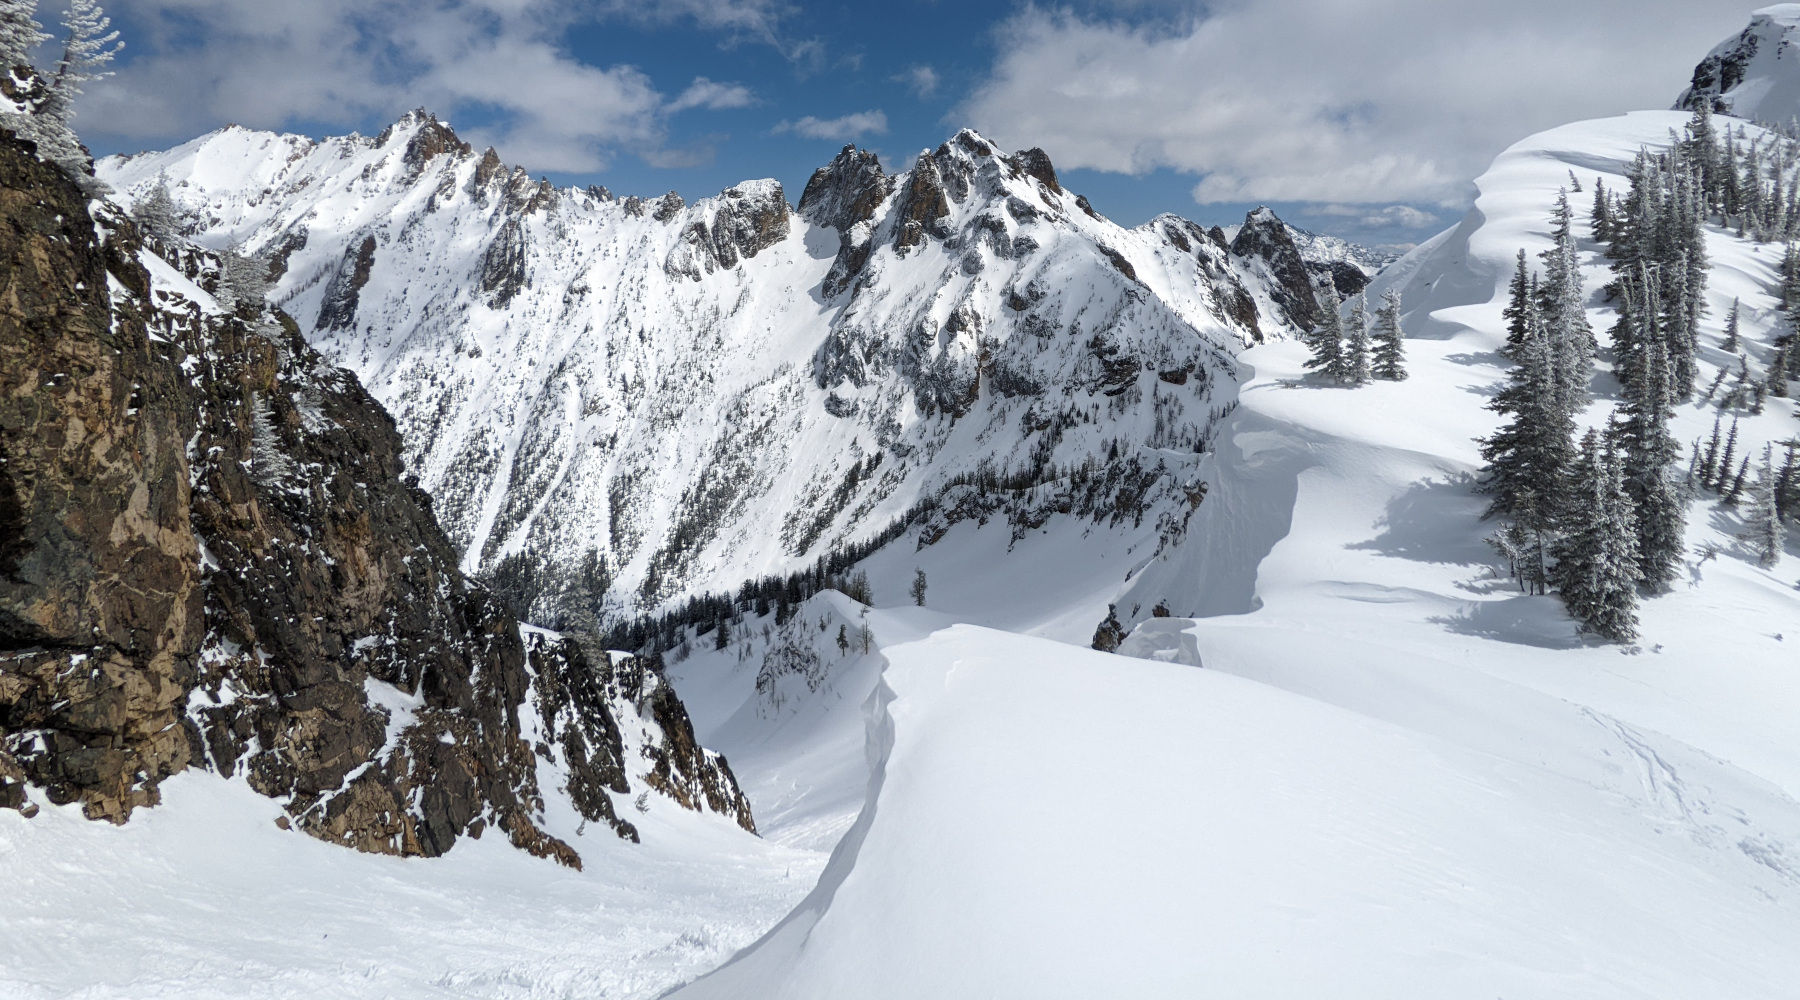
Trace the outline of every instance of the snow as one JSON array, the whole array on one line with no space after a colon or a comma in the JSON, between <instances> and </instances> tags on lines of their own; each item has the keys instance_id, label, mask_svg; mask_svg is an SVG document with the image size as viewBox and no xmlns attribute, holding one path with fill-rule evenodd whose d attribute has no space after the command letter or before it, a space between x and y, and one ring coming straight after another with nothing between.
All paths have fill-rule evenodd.
<instances>
[{"instance_id":1,"label":"snow","mask_svg":"<svg viewBox=\"0 0 1800 1000\"><path fill-rule=\"evenodd\" d=\"M1716 85L1721 74L1720 63L1728 61L1738 64L1737 82L1718 95L1733 116L1784 125L1800 111L1800 74L1792 51L1800 24L1800 4L1787 3L1764 7L1753 12L1749 26L1737 35L1723 41L1713 48L1702 65L1712 63L1712 76ZM1684 101L1691 96L1691 88L1681 96Z\"/></svg>"},{"instance_id":2,"label":"snow","mask_svg":"<svg viewBox=\"0 0 1800 1000\"><path fill-rule=\"evenodd\" d=\"M1264 344L1239 356L1254 371L1221 434L1207 500L1187 541L1105 597L1164 601L1195 618L1149 619L1126 643L1149 662L966 625L883 650L889 663L872 701L874 763L864 808L811 897L757 944L677 997L1158 996L1776 997L1789 995L1800 961L1800 682L1782 632L1800 619L1795 550L1771 573L1728 544L1736 515L1696 503L1688 540L1727 548L1642 608L1644 640L1631 650L1581 639L1554 597L1520 596L1483 546L1474 439L1495 426L1484 395L1500 377L1500 293L1517 248L1547 248L1547 211L1570 166L1616 185L1624 160L1685 116L1655 113L1568 126L1521 142L1495 162L1471 218L1383 276L1406 295L1411 380L1349 391L1306 382L1300 344ZM1780 330L1771 320L1772 252L1714 231L1707 343L1716 345L1725 302L1740 294L1760 311L1750 341L1760 357ZM1745 423L1759 439L1795 434L1790 403ZM1589 243L1582 259L1597 293L1605 263ZM1697 404L1677 418L1684 437L1711 417ZM1190 642L1204 668L1166 661Z\"/></svg>"},{"instance_id":3,"label":"snow","mask_svg":"<svg viewBox=\"0 0 1800 1000\"><path fill-rule=\"evenodd\" d=\"M1555 598L1519 595L1482 541L1475 441L1497 423L1483 404L1502 376L1500 298L1517 249L1547 249L1549 207L1570 171L1622 191L1624 162L1685 122L1685 114L1651 111L1558 128L1515 144L1483 175L1470 217L1386 269L1370 291L1401 290L1411 379L1348 390L1306 379L1301 344L1276 340L1238 353L1237 405L1193 468L1210 486L1182 541L1161 547L1154 525L1104 527L1064 516L1017 537L1006 523L962 521L923 550L908 536L866 561L877 609L826 592L802 604L787 623L748 617L723 651L694 635L667 667L704 744L727 755L760 820L756 839L719 818L661 808L633 816L642 845L590 834L579 874L528 857L490 836L431 862L358 855L274 828L279 807L236 782L193 773L164 784L166 803L115 829L51 807L33 821L0 810L0 860L14 897L0 912L0 996L653 996L689 980L676 997L1314 997L1775 998L1791 995L1800 965L1800 678L1789 642L1800 641L1800 550L1764 571L1735 540L1741 516L1704 498L1690 511L1689 547L1719 547L1641 609L1643 639L1630 649L1581 638ZM1715 347L1730 300L1742 298L1747 348L1760 366L1780 331L1772 288L1779 251L1713 231L1701 381L1734 360ZM1777 400L1741 426L1751 447L1800 434L1792 403ZM1110 603L1133 632L1118 656L1082 649ZM1610 327L1597 246L1581 247L1593 325ZM1712 411L1696 402L1675 417L1680 441L1710 431ZM832 443L822 424L806 427L780 461ZM916 567L928 572L927 608L900 606ZM867 626L875 648L835 644Z\"/></svg>"},{"instance_id":4,"label":"snow","mask_svg":"<svg viewBox=\"0 0 1800 1000\"><path fill-rule=\"evenodd\" d=\"M576 872L517 851L497 832L430 861L360 854L275 827L280 806L237 781L191 771L163 783L164 802L119 827L87 821L72 807L47 807L31 821L0 809L0 867L8 882L6 905L0 908L0 996L25 1000L73 996L127 1000L318 996L342 997L643 998L715 965L755 937L808 891L819 869L818 856L756 839L723 818L670 809L630 815L646 842L635 846L602 829L578 842L586 870Z\"/></svg>"}]
</instances>

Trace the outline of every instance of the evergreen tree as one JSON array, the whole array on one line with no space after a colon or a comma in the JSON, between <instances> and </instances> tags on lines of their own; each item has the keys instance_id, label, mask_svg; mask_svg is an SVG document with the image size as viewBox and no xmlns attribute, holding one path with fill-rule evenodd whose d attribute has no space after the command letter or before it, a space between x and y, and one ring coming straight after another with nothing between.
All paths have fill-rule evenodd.
<instances>
[{"instance_id":1,"label":"evergreen tree","mask_svg":"<svg viewBox=\"0 0 1800 1000\"><path fill-rule=\"evenodd\" d=\"M1673 477L1680 450L1668 427L1673 414L1668 397L1669 367L1662 343L1654 340L1637 355L1639 370L1624 380L1626 391L1623 421L1617 426L1616 435L1623 452L1624 489L1635 507L1636 545L1640 575L1646 587L1657 590L1674 580L1684 551L1685 509Z\"/></svg>"},{"instance_id":2,"label":"evergreen tree","mask_svg":"<svg viewBox=\"0 0 1800 1000\"><path fill-rule=\"evenodd\" d=\"M1341 381L1350 386L1362 386L1372 381L1371 346L1366 296L1359 294L1352 306L1347 325L1341 360Z\"/></svg>"},{"instance_id":3,"label":"evergreen tree","mask_svg":"<svg viewBox=\"0 0 1800 1000\"><path fill-rule=\"evenodd\" d=\"M1509 284L1508 303L1502 310L1502 315L1507 324L1507 344L1500 350L1503 355L1516 362L1528 335L1527 318L1537 298L1532 276L1528 267L1526 252L1522 247L1518 252L1515 273Z\"/></svg>"},{"instance_id":4,"label":"evergreen tree","mask_svg":"<svg viewBox=\"0 0 1800 1000\"><path fill-rule=\"evenodd\" d=\"M1781 340L1766 379L1766 390L1768 395L1786 399L1789 395L1789 372L1791 365L1793 339L1789 337Z\"/></svg>"},{"instance_id":5,"label":"evergreen tree","mask_svg":"<svg viewBox=\"0 0 1800 1000\"><path fill-rule=\"evenodd\" d=\"M716 629L715 640L715 650L726 650L731 640L730 618L721 618Z\"/></svg>"},{"instance_id":6,"label":"evergreen tree","mask_svg":"<svg viewBox=\"0 0 1800 1000\"><path fill-rule=\"evenodd\" d=\"M1590 216L1593 238L1599 242L1611 242L1613 224L1609 198L1602 181L1597 178L1594 187L1594 201Z\"/></svg>"},{"instance_id":7,"label":"evergreen tree","mask_svg":"<svg viewBox=\"0 0 1800 1000\"><path fill-rule=\"evenodd\" d=\"M847 625L840 623L840 628L836 638L836 643L840 651L840 656L844 656L848 653L851 643L847 630Z\"/></svg>"},{"instance_id":8,"label":"evergreen tree","mask_svg":"<svg viewBox=\"0 0 1800 1000\"><path fill-rule=\"evenodd\" d=\"M1373 375L1377 378L1396 381L1408 378L1404 365L1404 335L1401 322L1401 295L1391 287L1383 295L1381 307L1377 310L1374 337L1375 344L1373 366Z\"/></svg>"},{"instance_id":9,"label":"evergreen tree","mask_svg":"<svg viewBox=\"0 0 1800 1000\"><path fill-rule=\"evenodd\" d=\"M177 220L178 211L168 187L166 173L159 173L156 183L133 207L131 214L135 222L145 231L153 236L165 239L178 233L179 227Z\"/></svg>"},{"instance_id":10,"label":"evergreen tree","mask_svg":"<svg viewBox=\"0 0 1800 1000\"><path fill-rule=\"evenodd\" d=\"M1724 339L1721 345L1722 349L1731 353L1735 353L1739 350L1740 338L1740 302L1735 297L1727 320Z\"/></svg>"},{"instance_id":11,"label":"evergreen tree","mask_svg":"<svg viewBox=\"0 0 1800 1000\"><path fill-rule=\"evenodd\" d=\"M1564 474L1572 454L1573 416L1559 402L1557 372L1535 304L1529 304L1526 315L1526 333L1517 364L1509 373L1508 383L1488 405L1489 409L1512 418L1492 436L1480 442L1484 462L1482 489L1494 496L1486 514L1517 514L1521 498L1528 490L1546 515L1553 518L1560 509Z\"/></svg>"},{"instance_id":12,"label":"evergreen tree","mask_svg":"<svg viewBox=\"0 0 1800 1000\"><path fill-rule=\"evenodd\" d=\"M30 66L32 52L49 37L42 30L42 25L34 19L37 4L36 0L0 0L0 60L4 60L4 67L0 72Z\"/></svg>"},{"instance_id":13,"label":"evergreen tree","mask_svg":"<svg viewBox=\"0 0 1800 1000\"><path fill-rule=\"evenodd\" d=\"M910 593L916 605L921 607L925 606L927 587L926 573L920 568L916 568L914 579L910 587Z\"/></svg>"},{"instance_id":14,"label":"evergreen tree","mask_svg":"<svg viewBox=\"0 0 1800 1000\"><path fill-rule=\"evenodd\" d=\"M1582 628L1612 642L1625 643L1637 638L1637 585L1640 579L1633 506L1624 489L1622 464L1611 445L1602 446L1598 432L1588 430L1572 468L1572 494L1579 499L1569 507L1564 534L1553 550L1557 560L1553 576L1566 607Z\"/></svg>"},{"instance_id":15,"label":"evergreen tree","mask_svg":"<svg viewBox=\"0 0 1800 1000\"><path fill-rule=\"evenodd\" d=\"M1785 538L1785 528L1778 508L1777 477L1772 460L1772 445L1765 445L1764 454L1759 466L1750 515L1750 544L1757 557L1757 564L1764 569L1775 567L1782 555Z\"/></svg>"},{"instance_id":16,"label":"evergreen tree","mask_svg":"<svg viewBox=\"0 0 1800 1000\"><path fill-rule=\"evenodd\" d=\"M1325 311L1325 317L1309 334L1307 342L1312 354L1305 363L1305 367L1318 373L1327 378L1340 381L1343 368L1343 323L1337 306L1339 302L1333 292L1328 297L1333 306Z\"/></svg>"},{"instance_id":17,"label":"evergreen tree","mask_svg":"<svg viewBox=\"0 0 1800 1000\"><path fill-rule=\"evenodd\" d=\"M1556 369L1558 402L1572 414L1585 408L1595 353L1595 337L1586 316L1577 248L1573 230L1573 213L1569 205L1566 191L1560 191L1552 216L1553 247L1541 255L1545 263L1545 277L1539 293L1540 306Z\"/></svg>"}]
</instances>

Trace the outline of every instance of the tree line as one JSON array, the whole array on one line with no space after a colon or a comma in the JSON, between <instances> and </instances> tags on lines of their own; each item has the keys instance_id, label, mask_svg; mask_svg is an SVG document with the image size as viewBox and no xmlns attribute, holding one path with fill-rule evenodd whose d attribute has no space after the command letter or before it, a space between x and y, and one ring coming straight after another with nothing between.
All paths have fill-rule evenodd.
<instances>
[{"instance_id":1,"label":"tree line","mask_svg":"<svg viewBox=\"0 0 1800 1000\"><path fill-rule=\"evenodd\" d=\"M1759 155L1791 165L1791 143L1741 148L1741 136L1720 141L1704 108L1663 153L1641 150L1629 169L1630 190L1619 198L1596 182L1591 224L1612 266L1607 292L1619 315L1609 332L1613 371L1621 387L1619 403L1603 425L1576 438L1576 418L1590 405L1597 341L1585 315L1572 212L1565 188L1551 213L1552 245L1535 270L1522 249L1507 293L1505 357L1512 362L1505 385L1487 406L1506 419L1493 435L1481 440L1482 490L1492 497L1486 513L1506 520L1490 542L1505 557L1518 584L1530 594L1555 589L1583 630L1621 644L1636 639L1639 598L1666 589L1681 567L1687 503L1697 488L1717 489L1733 505L1748 490L1753 502L1747 541L1764 567L1781 556L1785 516L1795 509L1794 448L1779 472L1767 447L1755 479L1748 482L1749 456L1734 471L1736 425L1722 446L1717 428L1708 449L1695 442L1687 475L1676 470L1682 449L1669 430L1675 407L1697 393L1700 321L1709 267L1703 234L1708 221L1736 222L1750 233L1785 232L1800 219L1788 206L1797 192L1784 186L1785 168L1764 172ZM1789 349L1781 348L1781 362L1763 382L1765 390L1786 396ZM1738 350L1738 318L1735 304L1721 347ZM1792 299L1800 303L1800 278Z\"/></svg>"}]
</instances>

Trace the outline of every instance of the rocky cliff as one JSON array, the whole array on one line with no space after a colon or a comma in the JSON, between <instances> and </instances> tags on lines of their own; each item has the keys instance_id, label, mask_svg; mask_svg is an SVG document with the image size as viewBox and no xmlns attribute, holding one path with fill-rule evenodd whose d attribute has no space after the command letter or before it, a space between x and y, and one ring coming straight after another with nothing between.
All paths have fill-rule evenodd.
<instances>
[{"instance_id":1,"label":"rocky cliff","mask_svg":"<svg viewBox=\"0 0 1800 1000\"><path fill-rule=\"evenodd\" d=\"M578 866L576 849L543 829L545 795L568 795L583 818L636 838L611 799L641 786L689 808L711 809L754 827L725 762L696 748L678 700L630 698L602 683L575 642L537 633L528 652L513 614L465 577L423 491L406 475L395 423L350 373L327 365L259 292L275 263L222 256L169 234L143 231L114 207L88 201L64 173L10 140L0 144L0 644L0 804L29 809L32 785L54 802L80 802L90 817L123 822L136 807L156 804L158 781L191 765L239 776L284 805L283 824L366 851L432 856L495 827L522 849ZM639 743L634 758L620 736L621 719Z\"/></svg>"}]
</instances>

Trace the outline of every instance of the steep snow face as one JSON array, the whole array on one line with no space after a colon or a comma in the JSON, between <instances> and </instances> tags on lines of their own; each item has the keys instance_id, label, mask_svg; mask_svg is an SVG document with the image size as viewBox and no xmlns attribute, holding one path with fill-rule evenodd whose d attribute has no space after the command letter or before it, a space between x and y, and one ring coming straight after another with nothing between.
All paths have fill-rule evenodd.
<instances>
[{"instance_id":1,"label":"steep snow face","mask_svg":"<svg viewBox=\"0 0 1800 1000\"><path fill-rule=\"evenodd\" d=\"M1696 66L1691 84L1677 99L1675 110L1693 110L1707 101L1716 113L1783 125L1800 112L1800 50L1794 49L1800 33L1800 4L1779 4L1754 11L1749 25L1736 36L1721 42Z\"/></svg>"},{"instance_id":2,"label":"steep snow face","mask_svg":"<svg viewBox=\"0 0 1800 1000\"><path fill-rule=\"evenodd\" d=\"M817 173L796 213L774 181L747 182L696 204L551 188L470 149L428 114L412 113L378 138L310 139L229 128L167 152L103 161L99 172L129 202L166 181L195 238L267 257L275 282L272 294L327 357L353 370L397 418L414 468L471 570L509 570L542 618L608 620L698 590L731 588L748 577L789 570L927 510L937 512L926 538L965 518L1034 525L1054 516L1159 524L1172 539L1197 501L1197 456L1233 396L1232 351L1305 324L1277 301L1262 261L1236 258L1198 227L1172 217L1129 231L1100 217L1060 185L1042 153L1007 155L967 130L893 177L852 148Z\"/></svg>"}]
</instances>

